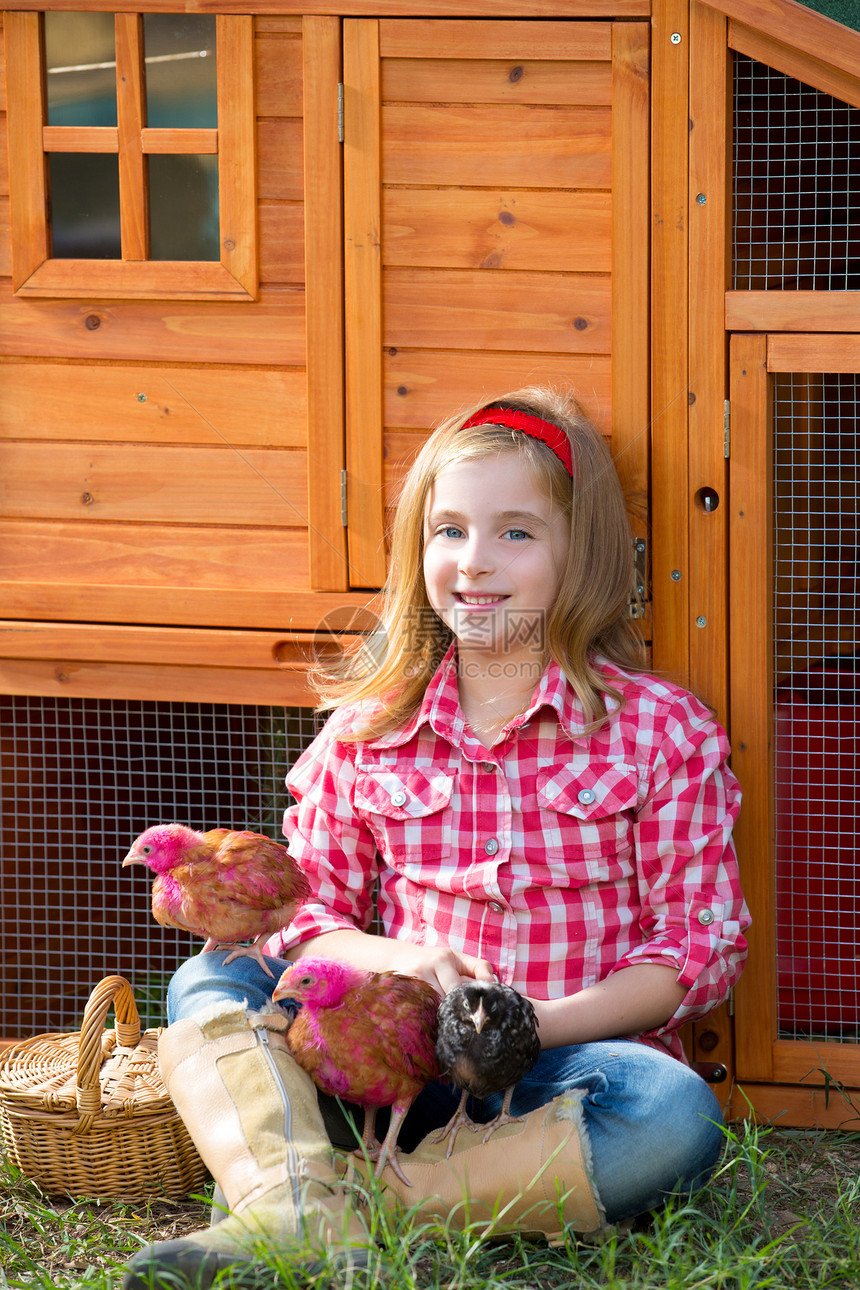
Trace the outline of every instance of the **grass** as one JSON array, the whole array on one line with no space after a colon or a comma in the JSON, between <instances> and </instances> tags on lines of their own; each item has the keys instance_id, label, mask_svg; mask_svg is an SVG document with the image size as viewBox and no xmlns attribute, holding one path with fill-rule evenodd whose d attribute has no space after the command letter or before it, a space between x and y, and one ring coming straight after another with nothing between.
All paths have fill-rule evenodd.
<instances>
[{"instance_id":1,"label":"grass","mask_svg":"<svg viewBox=\"0 0 860 1290\"><path fill-rule=\"evenodd\" d=\"M475 1232L460 1233L412 1221L408 1214L396 1222L374 1207L370 1215L385 1258L379 1270L362 1279L362 1290L680 1290L806 1290L810 1287L855 1290L860 1286L860 1134L774 1129L747 1123L727 1127L724 1157L711 1183L687 1203L673 1202L661 1213L596 1247L570 1240L560 1248L517 1240L490 1243ZM60 1290L120 1290L123 1263L146 1241L173 1237L203 1227L209 1219L206 1198L137 1205L46 1197L7 1166L0 1179L0 1286ZM311 1283L320 1290L348 1290L344 1272L333 1267L323 1268ZM266 1284L289 1287L299 1284L288 1267Z\"/></svg>"}]
</instances>

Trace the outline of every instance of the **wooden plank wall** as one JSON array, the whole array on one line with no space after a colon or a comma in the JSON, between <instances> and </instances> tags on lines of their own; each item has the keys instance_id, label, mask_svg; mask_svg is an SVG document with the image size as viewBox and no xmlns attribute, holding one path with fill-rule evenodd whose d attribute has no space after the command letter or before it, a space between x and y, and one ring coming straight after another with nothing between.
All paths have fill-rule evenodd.
<instances>
[{"instance_id":1,"label":"wooden plank wall","mask_svg":"<svg viewBox=\"0 0 860 1290\"><path fill-rule=\"evenodd\" d=\"M259 18L256 25L255 69L261 251L259 300L247 303L17 299L10 285L8 217L0 230L0 382L0 437L4 466L0 488L0 587L7 616L83 621L231 625L252 628L315 624L318 607L309 594L307 391L305 354L302 75L302 23L300 18ZM4 130L0 136L0 216L9 215Z\"/></svg>"}]
</instances>

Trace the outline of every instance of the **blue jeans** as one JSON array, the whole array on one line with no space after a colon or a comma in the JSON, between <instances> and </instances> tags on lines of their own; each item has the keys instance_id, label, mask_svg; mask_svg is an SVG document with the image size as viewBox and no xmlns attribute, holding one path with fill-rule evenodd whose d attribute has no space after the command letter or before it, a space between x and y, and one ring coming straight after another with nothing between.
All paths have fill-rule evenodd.
<instances>
[{"instance_id":1,"label":"blue jeans","mask_svg":"<svg viewBox=\"0 0 860 1290\"><path fill-rule=\"evenodd\" d=\"M583 1110L591 1144L594 1182L610 1223L660 1208L670 1194L687 1195L707 1181L718 1158L723 1140L721 1108L708 1085L695 1073L670 1056L630 1040L619 1039L545 1050L532 1070L516 1088L511 1109L517 1115L539 1108L570 1089L584 1089ZM194 956L180 967L168 989L168 1019L172 1023L215 1005L244 1000L255 1011L270 1003L275 983L287 964L279 959L267 959L275 978L267 978L255 961L243 956L225 967L218 951ZM453 1087L441 1081L429 1084L414 1102L398 1139L403 1150L410 1151L431 1131L446 1124L460 1097ZM478 1108L469 1108L479 1122L494 1118L501 1104L501 1094L485 1099ZM327 1125L337 1123L337 1110L333 1103L323 1108ZM377 1126L384 1131L382 1114Z\"/></svg>"}]
</instances>

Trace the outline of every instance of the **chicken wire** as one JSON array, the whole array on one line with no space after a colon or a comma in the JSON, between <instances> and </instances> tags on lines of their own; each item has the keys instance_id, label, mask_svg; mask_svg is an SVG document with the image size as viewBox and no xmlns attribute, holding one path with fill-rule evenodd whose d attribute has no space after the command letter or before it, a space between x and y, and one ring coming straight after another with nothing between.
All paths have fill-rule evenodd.
<instances>
[{"instance_id":1,"label":"chicken wire","mask_svg":"<svg viewBox=\"0 0 860 1290\"><path fill-rule=\"evenodd\" d=\"M42 1031L77 1029L91 988L106 975L119 972L132 982L144 1026L162 1024L165 985L180 962L201 947L200 939L157 925L150 911L151 873L139 866L122 871L121 862L135 836L155 822L177 820L203 829L220 826L251 829L280 839L282 810L289 800L283 776L316 732L316 718L311 709L168 702L87 700L0 696L0 870L3 876L0 909L0 1037L21 1037Z\"/></svg>"},{"instance_id":2,"label":"chicken wire","mask_svg":"<svg viewBox=\"0 0 860 1290\"><path fill-rule=\"evenodd\" d=\"M734 55L733 200L733 287L739 290L795 289L844 290L860 288L860 111L814 88L743 55Z\"/></svg>"},{"instance_id":3,"label":"chicken wire","mask_svg":"<svg viewBox=\"0 0 860 1290\"><path fill-rule=\"evenodd\" d=\"M775 896L778 967L778 1026L781 1037L817 1036L854 1043L860 1041L860 766L857 750L860 743L860 534L857 527L860 492L860 377L853 374L793 374L774 377L774 645L776 688L775 719Z\"/></svg>"}]
</instances>

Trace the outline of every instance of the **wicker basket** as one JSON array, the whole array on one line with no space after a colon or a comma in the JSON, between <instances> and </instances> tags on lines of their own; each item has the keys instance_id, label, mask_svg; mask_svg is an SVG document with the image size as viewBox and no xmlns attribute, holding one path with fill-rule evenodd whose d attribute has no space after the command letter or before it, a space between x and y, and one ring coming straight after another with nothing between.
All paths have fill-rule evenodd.
<instances>
[{"instance_id":1,"label":"wicker basket","mask_svg":"<svg viewBox=\"0 0 860 1290\"><path fill-rule=\"evenodd\" d=\"M9 1159L47 1193L134 1200L156 1197L178 1198L199 1187L208 1175L161 1080L156 1055L160 1029L147 1030L141 1037L139 1016L130 984L120 975L105 978L94 990L86 1006L80 1033L39 1035L16 1044L0 1054L0 1121ZM112 1003L115 1009L116 1030L103 1029Z\"/></svg>"}]
</instances>

